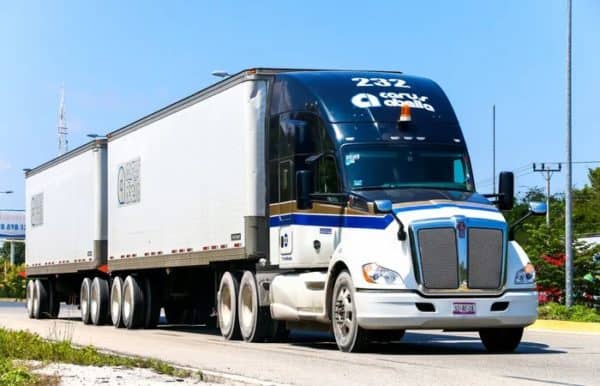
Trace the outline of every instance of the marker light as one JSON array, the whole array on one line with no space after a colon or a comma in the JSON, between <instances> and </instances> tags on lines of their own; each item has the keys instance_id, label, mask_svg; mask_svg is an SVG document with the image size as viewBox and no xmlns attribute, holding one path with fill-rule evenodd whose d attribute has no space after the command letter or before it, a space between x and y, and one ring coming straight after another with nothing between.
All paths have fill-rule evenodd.
<instances>
[{"instance_id":1,"label":"marker light","mask_svg":"<svg viewBox=\"0 0 600 386\"><path fill-rule=\"evenodd\" d=\"M411 117L411 110L409 105L407 104L403 104L401 107L401 113L399 118L399 122L411 122L412 118Z\"/></svg>"}]
</instances>

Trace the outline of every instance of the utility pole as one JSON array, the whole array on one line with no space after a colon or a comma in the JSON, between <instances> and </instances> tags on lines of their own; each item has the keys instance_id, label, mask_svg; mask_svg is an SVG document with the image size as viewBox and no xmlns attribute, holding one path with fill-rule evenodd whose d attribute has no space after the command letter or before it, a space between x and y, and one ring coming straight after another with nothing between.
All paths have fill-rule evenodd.
<instances>
[{"instance_id":1,"label":"utility pole","mask_svg":"<svg viewBox=\"0 0 600 386\"><path fill-rule=\"evenodd\" d=\"M567 12L568 16L567 29L567 61L566 65L567 69L566 80L566 161L567 165L565 187L565 247L566 251L565 270L565 303L567 307L571 307L573 302L572 286L573 274L573 250L572 217L572 125L571 87L572 89L571 79L572 67L571 69L572 27L572 0L567 0Z\"/></svg>"},{"instance_id":2,"label":"utility pole","mask_svg":"<svg viewBox=\"0 0 600 386\"><path fill-rule=\"evenodd\" d=\"M562 167L560 163L555 167L551 167L545 163L541 163L539 168L535 162L533 165L533 171L538 172L545 173L544 178L546 181L546 205L547 209L546 214L546 224L549 229L550 225L550 197L551 193L550 188L550 181L552 176L554 172L560 172Z\"/></svg>"},{"instance_id":3,"label":"utility pole","mask_svg":"<svg viewBox=\"0 0 600 386\"><path fill-rule=\"evenodd\" d=\"M493 126L492 128L493 144L493 193L496 194L496 112L495 103L493 106Z\"/></svg>"}]
</instances>

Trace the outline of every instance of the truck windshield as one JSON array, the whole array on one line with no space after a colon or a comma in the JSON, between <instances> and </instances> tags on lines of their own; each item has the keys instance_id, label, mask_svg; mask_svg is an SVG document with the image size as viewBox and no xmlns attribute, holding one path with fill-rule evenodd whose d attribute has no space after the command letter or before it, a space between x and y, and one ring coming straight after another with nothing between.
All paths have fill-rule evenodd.
<instances>
[{"instance_id":1,"label":"truck windshield","mask_svg":"<svg viewBox=\"0 0 600 386\"><path fill-rule=\"evenodd\" d=\"M470 192L474 190L467 153L463 148L430 145L414 146L388 145L347 145L342 148L343 166L346 183L350 190L388 189L403 188L422 188L466 191Z\"/></svg>"}]
</instances>

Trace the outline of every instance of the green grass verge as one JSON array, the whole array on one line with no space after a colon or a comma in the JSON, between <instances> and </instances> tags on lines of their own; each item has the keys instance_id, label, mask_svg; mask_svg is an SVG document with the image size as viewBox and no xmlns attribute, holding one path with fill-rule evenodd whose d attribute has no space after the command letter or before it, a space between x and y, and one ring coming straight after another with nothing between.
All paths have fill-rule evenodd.
<instances>
[{"instance_id":1,"label":"green grass verge","mask_svg":"<svg viewBox=\"0 0 600 386\"><path fill-rule=\"evenodd\" d=\"M596 322L600 323L600 314L592 308L581 305L575 305L569 308L560 304L551 302L540 306L538 309L538 314L540 319L569 321L586 322Z\"/></svg>"},{"instance_id":2,"label":"green grass verge","mask_svg":"<svg viewBox=\"0 0 600 386\"><path fill-rule=\"evenodd\" d=\"M26 368L15 364L13 360L33 360L45 362L60 362L86 366L119 366L131 368L145 368L153 370L159 373L182 378L189 377L193 375L190 371L178 369L164 362L158 360L120 356L98 352L96 348L90 346L82 348L73 347L70 342L66 341L55 342L46 340L35 334L22 331L13 331L0 328L0 385L21 385L36 384L39 379Z\"/></svg>"}]
</instances>

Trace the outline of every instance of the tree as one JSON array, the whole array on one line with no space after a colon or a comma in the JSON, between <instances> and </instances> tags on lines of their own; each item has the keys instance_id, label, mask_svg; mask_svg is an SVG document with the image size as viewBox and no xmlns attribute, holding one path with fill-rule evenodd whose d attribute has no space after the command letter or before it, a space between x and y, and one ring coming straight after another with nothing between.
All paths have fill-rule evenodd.
<instances>
[{"instance_id":1,"label":"tree","mask_svg":"<svg viewBox=\"0 0 600 386\"><path fill-rule=\"evenodd\" d=\"M15 264L22 264L25 260L25 243L14 243L15 253ZM10 242L4 242L0 251L0 258L6 260L10 259Z\"/></svg>"}]
</instances>

